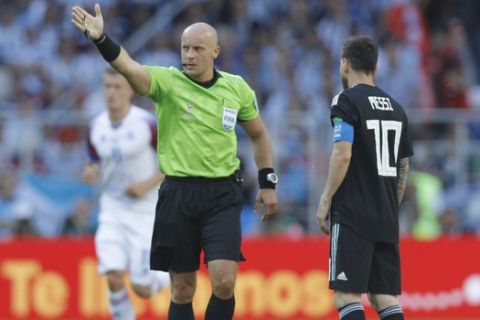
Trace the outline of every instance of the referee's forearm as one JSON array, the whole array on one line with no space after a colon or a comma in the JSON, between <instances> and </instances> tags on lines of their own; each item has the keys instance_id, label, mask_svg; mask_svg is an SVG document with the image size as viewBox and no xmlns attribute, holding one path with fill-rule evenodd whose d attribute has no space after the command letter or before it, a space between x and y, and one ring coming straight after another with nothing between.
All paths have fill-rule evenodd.
<instances>
[{"instance_id":1,"label":"referee's forearm","mask_svg":"<svg viewBox=\"0 0 480 320\"><path fill-rule=\"evenodd\" d=\"M131 58L126 50L122 46L119 56L114 60L109 62L114 69L115 69L126 78L133 90L138 94L144 96L148 94L150 87L150 83L151 81L150 76L146 69L139 63Z\"/></svg>"},{"instance_id":2,"label":"referee's forearm","mask_svg":"<svg viewBox=\"0 0 480 320\"><path fill-rule=\"evenodd\" d=\"M253 149L255 161L257 165L258 169L265 168L273 168L273 164L272 145L265 130L265 133L259 136L252 140Z\"/></svg>"}]
</instances>

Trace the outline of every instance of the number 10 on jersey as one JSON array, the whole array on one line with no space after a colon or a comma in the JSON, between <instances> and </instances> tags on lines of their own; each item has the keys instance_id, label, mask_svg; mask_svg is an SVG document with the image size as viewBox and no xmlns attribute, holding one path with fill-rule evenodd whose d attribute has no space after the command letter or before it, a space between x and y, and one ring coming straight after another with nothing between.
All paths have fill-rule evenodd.
<instances>
[{"instance_id":1,"label":"number 10 on jersey","mask_svg":"<svg viewBox=\"0 0 480 320\"><path fill-rule=\"evenodd\" d=\"M402 122L398 121L384 120L367 120L366 122L367 128L374 131L376 153L377 167L378 173L380 176L397 177L397 170L396 166L390 166L390 149L388 135L390 131L394 133L394 144L393 148L394 154L394 161L395 165L397 162L402 126Z\"/></svg>"}]
</instances>

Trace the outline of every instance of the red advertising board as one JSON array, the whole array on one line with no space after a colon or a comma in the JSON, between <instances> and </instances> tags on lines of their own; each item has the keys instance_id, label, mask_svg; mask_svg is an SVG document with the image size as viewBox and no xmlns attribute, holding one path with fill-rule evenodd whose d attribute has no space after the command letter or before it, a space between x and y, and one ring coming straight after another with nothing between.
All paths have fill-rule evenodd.
<instances>
[{"instance_id":1,"label":"red advertising board","mask_svg":"<svg viewBox=\"0 0 480 320\"><path fill-rule=\"evenodd\" d=\"M97 276L92 238L81 239L33 240L18 240L0 243L0 319L108 319L108 309L105 280ZM248 261L241 264L236 291L236 319L336 319L337 315L332 302L332 293L328 288L328 240L324 238L303 238L299 240L290 240L283 238L259 238L245 240L243 249ZM400 297L407 319L480 319L480 238L444 238L429 242L420 242L403 238L401 245L403 276L403 293ZM170 293L166 290L149 301L134 299L136 309L139 319L165 319ZM195 312L201 319L210 295L209 281L204 269L200 271L194 304ZM365 299L368 319L377 318Z\"/></svg>"}]
</instances>

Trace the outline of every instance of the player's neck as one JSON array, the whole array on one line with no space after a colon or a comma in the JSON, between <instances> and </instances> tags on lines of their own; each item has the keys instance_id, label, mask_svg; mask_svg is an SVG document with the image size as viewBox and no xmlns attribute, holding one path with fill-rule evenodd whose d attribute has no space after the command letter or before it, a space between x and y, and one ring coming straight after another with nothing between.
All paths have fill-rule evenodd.
<instances>
[{"instance_id":1,"label":"player's neck","mask_svg":"<svg viewBox=\"0 0 480 320\"><path fill-rule=\"evenodd\" d=\"M118 123L122 121L127 115L130 110L130 105L127 106L118 110L113 111L109 111L109 117L111 122L114 123Z\"/></svg>"},{"instance_id":2,"label":"player's neck","mask_svg":"<svg viewBox=\"0 0 480 320\"><path fill-rule=\"evenodd\" d=\"M368 75L364 73L351 72L348 76L348 80L349 88L355 87L355 86L359 84L363 84L371 86L375 86L375 84L373 80L373 75Z\"/></svg>"}]
</instances>

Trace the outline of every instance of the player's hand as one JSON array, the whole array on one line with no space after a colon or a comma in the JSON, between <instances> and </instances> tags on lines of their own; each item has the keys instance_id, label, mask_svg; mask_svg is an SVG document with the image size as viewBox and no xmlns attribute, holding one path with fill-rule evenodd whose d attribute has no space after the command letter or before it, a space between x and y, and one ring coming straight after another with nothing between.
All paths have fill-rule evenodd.
<instances>
[{"instance_id":1,"label":"player's hand","mask_svg":"<svg viewBox=\"0 0 480 320\"><path fill-rule=\"evenodd\" d=\"M322 196L320 200L316 215L317 221L319 225L322 232L328 235L330 232L329 227L327 221L328 220L331 203L331 199L327 198L326 198Z\"/></svg>"},{"instance_id":2,"label":"player's hand","mask_svg":"<svg viewBox=\"0 0 480 320\"><path fill-rule=\"evenodd\" d=\"M274 213L277 209L278 202L276 193L274 189L260 189L256 199L254 212L258 212L259 208L262 203L264 204L265 208L262 215L262 221L264 220Z\"/></svg>"},{"instance_id":3,"label":"player's hand","mask_svg":"<svg viewBox=\"0 0 480 320\"><path fill-rule=\"evenodd\" d=\"M104 28L104 24L100 6L99 4L95 4L95 16L90 15L89 13L79 6L77 5L72 8L72 22L79 30L85 34L92 40L98 40L103 33Z\"/></svg>"},{"instance_id":4,"label":"player's hand","mask_svg":"<svg viewBox=\"0 0 480 320\"><path fill-rule=\"evenodd\" d=\"M99 165L92 163L88 163L85 167L82 174L82 178L85 183L93 185L97 182L98 174L99 176L100 169Z\"/></svg>"},{"instance_id":5,"label":"player's hand","mask_svg":"<svg viewBox=\"0 0 480 320\"><path fill-rule=\"evenodd\" d=\"M142 182L138 182L140 183L136 183L129 186L126 190L127 195L131 197L136 199L141 197L150 189Z\"/></svg>"}]
</instances>

